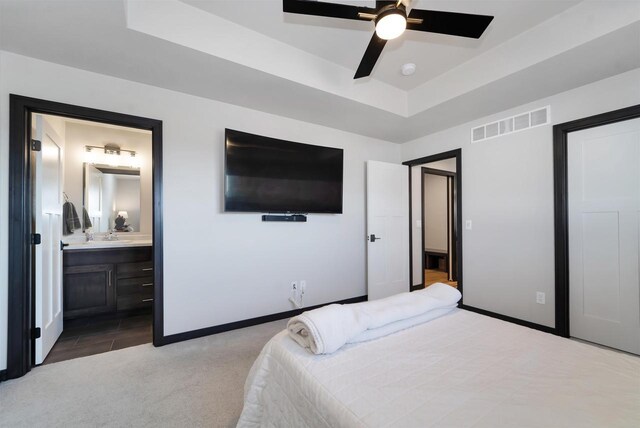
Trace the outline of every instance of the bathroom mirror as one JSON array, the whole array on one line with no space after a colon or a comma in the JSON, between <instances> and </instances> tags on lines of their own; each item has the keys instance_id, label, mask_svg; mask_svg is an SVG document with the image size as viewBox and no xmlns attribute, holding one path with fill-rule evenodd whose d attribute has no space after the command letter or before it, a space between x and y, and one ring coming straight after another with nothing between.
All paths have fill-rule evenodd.
<instances>
[{"instance_id":1,"label":"bathroom mirror","mask_svg":"<svg viewBox=\"0 0 640 428\"><path fill-rule=\"evenodd\" d=\"M113 230L120 232L140 232L140 207L141 203L140 194L140 168L116 167L97 165L85 163L83 180L84 188L84 199L83 230L91 228L93 232L106 232Z\"/></svg>"}]
</instances>

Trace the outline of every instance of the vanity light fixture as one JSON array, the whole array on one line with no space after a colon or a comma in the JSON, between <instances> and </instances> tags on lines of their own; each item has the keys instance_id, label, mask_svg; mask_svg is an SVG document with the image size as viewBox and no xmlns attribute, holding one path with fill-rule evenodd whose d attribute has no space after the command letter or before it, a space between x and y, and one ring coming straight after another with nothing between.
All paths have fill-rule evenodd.
<instances>
[{"instance_id":1,"label":"vanity light fixture","mask_svg":"<svg viewBox=\"0 0 640 428\"><path fill-rule=\"evenodd\" d=\"M139 159L136 158L136 152L132 150L121 149L117 144L107 144L104 146L95 146L85 145L85 162L91 164L100 164L114 166L125 166L133 168L139 168Z\"/></svg>"}]
</instances>

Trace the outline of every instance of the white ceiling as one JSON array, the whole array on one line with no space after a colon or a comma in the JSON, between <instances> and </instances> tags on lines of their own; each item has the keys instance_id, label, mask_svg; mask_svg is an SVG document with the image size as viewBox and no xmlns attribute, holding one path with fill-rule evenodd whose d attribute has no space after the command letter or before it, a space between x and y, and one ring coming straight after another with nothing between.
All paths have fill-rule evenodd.
<instances>
[{"instance_id":1,"label":"white ceiling","mask_svg":"<svg viewBox=\"0 0 640 428\"><path fill-rule=\"evenodd\" d=\"M43 115L45 116L60 117L62 121L66 124L75 124L100 128L116 130L124 133L129 132L140 134L152 135L152 131L148 130L129 127L104 123L93 121L71 118L62 116L48 115Z\"/></svg>"},{"instance_id":2,"label":"white ceiling","mask_svg":"<svg viewBox=\"0 0 640 428\"><path fill-rule=\"evenodd\" d=\"M556 0L496 1L438 1L416 0L415 7L496 15L494 20L480 41L420 33L410 34L398 43L389 43L371 77L354 81L353 74L373 30L370 23L316 17L286 16L281 11L281 0L246 1L160 0L0 0L0 49L65 65L230 103L399 143L636 68L640 67L640 1L560 1ZM400 64L409 61L417 63L419 71L409 79L399 75Z\"/></svg>"},{"instance_id":3,"label":"white ceiling","mask_svg":"<svg viewBox=\"0 0 640 428\"><path fill-rule=\"evenodd\" d=\"M536 0L488 1L456 0L413 0L411 8L479 14L494 16L494 20L479 40L424 32L408 31L399 38L388 42L374 70L372 77L403 90L409 90L486 51L577 4L577 0L546 1ZM206 0L183 0L188 4L320 57L350 69L355 73L375 28L372 22L357 21L283 13L281 1L249 0L216 1ZM400 67L407 62L415 63L418 69L414 75L405 78L400 72ZM334 3L348 3L375 8L375 1L346 1L328 0Z\"/></svg>"}]
</instances>

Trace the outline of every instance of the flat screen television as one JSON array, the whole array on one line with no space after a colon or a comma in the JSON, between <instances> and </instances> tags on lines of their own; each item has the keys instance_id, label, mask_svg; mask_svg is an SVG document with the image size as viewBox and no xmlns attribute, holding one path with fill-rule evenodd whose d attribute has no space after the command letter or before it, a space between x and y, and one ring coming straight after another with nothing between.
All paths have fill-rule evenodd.
<instances>
[{"instance_id":1,"label":"flat screen television","mask_svg":"<svg viewBox=\"0 0 640 428\"><path fill-rule=\"evenodd\" d=\"M343 175L343 150L293 142L227 129L225 129L225 165L224 212L299 213L342 213Z\"/></svg>"}]
</instances>

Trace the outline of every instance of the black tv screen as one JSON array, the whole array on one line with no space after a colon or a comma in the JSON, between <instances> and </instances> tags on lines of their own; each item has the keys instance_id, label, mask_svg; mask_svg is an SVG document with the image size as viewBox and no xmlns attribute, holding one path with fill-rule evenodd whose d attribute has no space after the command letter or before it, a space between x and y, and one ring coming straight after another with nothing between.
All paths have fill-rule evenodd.
<instances>
[{"instance_id":1,"label":"black tv screen","mask_svg":"<svg viewBox=\"0 0 640 428\"><path fill-rule=\"evenodd\" d=\"M343 150L293 142L226 129L225 134L225 169L224 210L238 212L287 213L342 213L343 173Z\"/></svg>"}]
</instances>

